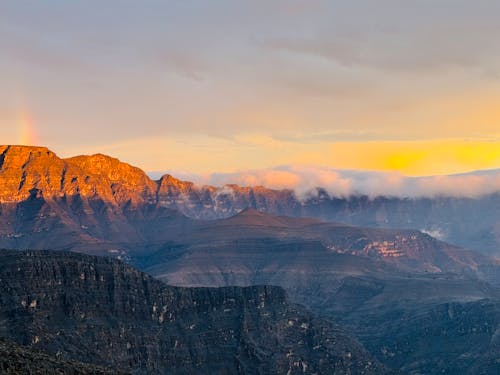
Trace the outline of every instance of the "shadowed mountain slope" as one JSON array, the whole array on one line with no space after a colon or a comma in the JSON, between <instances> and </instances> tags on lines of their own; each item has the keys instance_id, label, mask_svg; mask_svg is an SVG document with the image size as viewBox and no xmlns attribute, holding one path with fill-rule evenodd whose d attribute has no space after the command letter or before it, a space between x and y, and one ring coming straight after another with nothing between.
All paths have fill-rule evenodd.
<instances>
[{"instance_id":1,"label":"shadowed mountain slope","mask_svg":"<svg viewBox=\"0 0 500 375\"><path fill-rule=\"evenodd\" d=\"M274 217L247 209L234 218L200 223L197 229L187 236L174 240L155 252L135 259L136 264L169 283L186 286L212 286L266 284L278 285L285 288L292 300L305 304L314 311L332 317L348 326L367 347L381 360L390 366L412 374L424 374L459 373L463 368L466 374L496 374L500 366L494 359L497 352L496 335L500 318L494 306L500 301L500 290L477 278L481 270L481 256L445 244L417 231L393 231L391 240L387 230L350 227L345 225L318 223L307 220ZM464 313L444 315L448 305ZM493 314L484 325L475 316L486 316L490 310ZM472 348L466 344L468 339L476 345Z\"/></svg>"},{"instance_id":2,"label":"shadowed mountain slope","mask_svg":"<svg viewBox=\"0 0 500 375\"><path fill-rule=\"evenodd\" d=\"M208 373L229 374L307 373L342 374L381 374L389 372L369 355L361 346L338 327L326 320L317 318L300 306L288 304L282 288L262 286L243 288L182 288L170 287L116 260L62 252L18 252L0 251L0 335L21 344L59 354L61 358L112 366L118 369L135 373L204 374Z\"/></svg>"},{"instance_id":3,"label":"shadowed mountain slope","mask_svg":"<svg viewBox=\"0 0 500 375\"><path fill-rule=\"evenodd\" d=\"M46 353L18 345L0 338L0 373L7 375L22 375L26 374L39 375L55 374L66 375L114 375L127 374L118 371L79 362L63 360L54 355L50 355Z\"/></svg>"},{"instance_id":4,"label":"shadowed mountain slope","mask_svg":"<svg viewBox=\"0 0 500 375\"><path fill-rule=\"evenodd\" d=\"M414 230L392 230L376 228L363 228L342 224L322 222L316 219L283 217L271 215L251 209L247 209L234 216L226 219L194 222L178 231L172 229L162 233L163 245L139 258L147 263L154 264L157 268L161 266L160 255L169 253L173 249L171 255L179 251L189 252L190 259L196 254L204 254L208 258L217 256L218 251L233 252L243 259L251 247L269 246L268 261L273 260L272 255L279 255L277 248L291 249L287 259L308 262L313 254L321 254L322 259L319 263L329 267L334 267L339 254L354 255L352 262L364 262L359 258L368 258L385 263L405 272L427 272L434 273L449 272L472 275L494 282L498 281L496 272L500 270L499 264L497 260L484 255L462 249L435 239L428 235ZM303 250L314 248L316 252ZM201 260L201 264L212 259ZM171 263L169 258L165 258L167 263Z\"/></svg>"}]
</instances>

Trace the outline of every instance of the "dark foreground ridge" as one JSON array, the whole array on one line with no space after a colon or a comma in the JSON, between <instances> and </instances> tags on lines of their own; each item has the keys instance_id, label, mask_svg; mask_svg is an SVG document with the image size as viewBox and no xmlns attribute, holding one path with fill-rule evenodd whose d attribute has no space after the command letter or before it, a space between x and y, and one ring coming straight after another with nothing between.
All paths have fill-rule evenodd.
<instances>
[{"instance_id":1,"label":"dark foreground ridge","mask_svg":"<svg viewBox=\"0 0 500 375\"><path fill-rule=\"evenodd\" d=\"M22 375L26 374L37 375L45 375L49 374L62 375L115 375L126 374L114 370L73 361L68 361L60 359L55 356L18 345L0 338L0 373L7 375Z\"/></svg>"},{"instance_id":2,"label":"dark foreground ridge","mask_svg":"<svg viewBox=\"0 0 500 375\"><path fill-rule=\"evenodd\" d=\"M61 360L75 360L137 373L202 374L315 374L384 374L389 372L354 340L330 321L317 318L300 306L289 304L282 288L269 286L212 288L189 288L171 287L117 260L65 252L39 251L22 251L0 251L0 335L19 344L58 355Z\"/></svg>"}]
</instances>

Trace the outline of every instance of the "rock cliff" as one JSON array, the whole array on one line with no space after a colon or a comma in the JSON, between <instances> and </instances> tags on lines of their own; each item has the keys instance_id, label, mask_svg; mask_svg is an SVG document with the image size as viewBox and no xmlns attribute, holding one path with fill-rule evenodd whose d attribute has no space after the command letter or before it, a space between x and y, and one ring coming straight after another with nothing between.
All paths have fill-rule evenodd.
<instances>
[{"instance_id":1,"label":"rock cliff","mask_svg":"<svg viewBox=\"0 0 500 375\"><path fill-rule=\"evenodd\" d=\"M203 374L269 374L273 373L308 374L381 374L389 372L368 354L359 344L333 323L316 317L301 307L288 302L282 288L268 286L215 288L183 288L171 287L116 260L64 252L0 251L0 335L24 345L58 354L61 359L94 363L136 373Z\"/></svg>"},{"instance_id":2,"label":"rock cliff","mask_svg":"<svg viewBox=\"0 0 500 375\"><path fill-rule=\"evenodd\" d=\"M58 358L56 355L51 355L40 351L17 345L9 341L0 338L0 373L6 375L23 375L27 374L34 375L45 375L49 374L68 375L126 375L114 369L114 370L74 361L69 361Z\"/></svg>"}]
</instances>

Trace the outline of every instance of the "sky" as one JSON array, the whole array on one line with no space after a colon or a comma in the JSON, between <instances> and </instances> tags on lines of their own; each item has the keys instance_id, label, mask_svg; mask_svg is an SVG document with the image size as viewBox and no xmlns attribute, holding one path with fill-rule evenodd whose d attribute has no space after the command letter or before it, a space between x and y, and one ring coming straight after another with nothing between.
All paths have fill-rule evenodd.
<instances>
[{"instance_id":1,"label":"sky","mask_svg":"<svg viewBox=\"0 0 500 375\"><path fill-rule=\"evenodd\" d=\"M98 153L110 154L150 172L165 171L180 175L207 176L229 176L239 181L251 172L265 182L266 170L315 170L315 176L325 170L374 171L412 176L444 175L500 167L500 1L440 0L373 1L265 0L242 1L228 0L109 0L105 2L94 0L6 0L0 3L0 144L35 144L47 146L61 156Z\"/></svg>"}]
</instances>

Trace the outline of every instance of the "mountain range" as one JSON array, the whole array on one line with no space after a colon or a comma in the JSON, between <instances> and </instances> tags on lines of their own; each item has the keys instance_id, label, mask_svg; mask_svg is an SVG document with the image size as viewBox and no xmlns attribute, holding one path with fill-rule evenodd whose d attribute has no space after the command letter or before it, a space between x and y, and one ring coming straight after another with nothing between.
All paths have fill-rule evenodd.
<instances>
[{"instance_id":1,"label":"mountain range","mask_svg":"<svg viewBox=\"0 0 500 375\"><path fill-rule=\"evenodd\" d=\"M142 170L102 154L62 159L44 147L0 146L0 247L9 249L66 250L117 258L157 278L153 279L116 261L52 252L4 253L3 263L12 262L1 281L7 283L3 289L30 296L42 284L58 285L59 280L43 279L48 274L67 276L69 286L50 300L50 308L36 318L19 310L5 310L4 330L0 335L22 344L33 345L53 353L69 346L71 350L64 353L67 359L82 361L91 357L93 364L148 371L177 359L165 359L142 345L132 361L127 357L116 357L111 349L99 350L85 346L85 353L79 352L71 334L62 341L53 335L56 328L43 319L59 313L66 328L82 337L105 340L94 333L95 327L109 329L109 336L118 339L111 327L120 327L119 319L126 316L128 327L136 327L126 335L148 335L159 328L144 320L147 314L128 316L126 310L136 303L142 306L161 306L165 294L203 301L207 315L211 307L232 309L220 294L239 301L233 331L242 324L238 317L247 314L248 296L268 290L284 309L272 307L281 314L309 316L328 325L332 319L348 330L331 325L331 335L340 330L348 346L356 349L365 365L381 366L356 342L356 338L376 358L389 367L411 374L498 373L500 322L500 263L492 254L498 254L500 192L473 199L445 197L409 199L390 197L331 197L320 187L306 199L299 199L293 191L228 185L222 187L198 186L166 175L154 182ZM117 300L102 300L102 286L90 283L86 292L73 275L82 275L79 269L102 268L102 275L114 275L121 280L134 275L125 285L115 279L106 286L108 292L122 287L121 297L133 291L134 301L119 300L127 304L104 321L95 319L94 308L101 315L116 307ZM250 366L255 362L269 371L269 342L244 337L255 346L249 351L259 358L241 362L243 374L261 371ZM34 261L34 284L23 285L15 270L24 268ZM324 357L317 363L309 344L296 349L308 358L307 369L318 368ZM193 357L191 348L178 370L209 361L206 356ZM281 342L273 335L274 345L285 348L302 342L297 332ZM256 332L276 332L275 321L259 326L260 318L255 321ZM171 350L172 338L155 334L155 343ZM203 341L195 352L226 345L220 342ZM11 316L25 316L15 331L8 331ZM9 292L1 294L6 306L17 306ZM192 324L187 321L177 326L180 338ZM231 337L231 350L249 350ZM139 283L148 284L144 295L135 296ZM49 335L41 341L33 343L34 331ZM78 314L90 315L92 320L79 325ZM229 356L238 358L242 353L233 351ZM275 285L279 288L258 287L254 285ZM434 232L447 234L436 238L431 236ZM206 338L202 329L194 335ZM301 303L313 314L293 303ZM78 295L85 301L80 307ZM112 345L125 345L123 340Z\"/></svg>"},{"instance_id":2,"label":"mountain range","mask_svg":"<svg viewBox=\"0 0 500 375\"><path fill-rule=\"evenodd\" d=\"M354 196L347 198L331 197L321 187L305 201L297 198L292 190L274 190L261 187L243 187L228 185L221 187L197 186L190 182L180 181L167 174L154 182L140 169L101 154L62 159L46 148L25 146L0 146L0 204L2 219L0 225L0 244L5 247L45 248L44 232L59 233L58 240L50 246L63 249L78 248L81 241L88 252L92 246L98 252L108 249L114 243L143 243L147 239L135 223L165 218L180 213L191 219L213 219L230 217L247 208L282 216L315 217L325 221L372 227L422 230L461 247L493 254L498 252L500 240L500 193L486 195L475 199L445 197L412 199L408 198Z\"/></svg>"},{"instance_id":3,"label":"mountain range","mask_svg":"<svg viewBox=\"0 0 500 375\"><path fill-rule=\"evenodd\" d=\"M172 214L170 208L192 219L214 219L230 217L247 208L282 216L313 217L326 221L362 226L398 229L417 229L464 248L498 255L500 244L500 192L475 198L441 197L416 198L351 196L346 198L331 196L320 186L306 198L298 198L292 190L274 190L263 187L240 187L236 185L226 185L222 187L200 186L165 175L155 182L140 169L101 154L62 159L46 148L25 146L0 146L0 177L2 181L0 200L3 219L0 225L0 243L5 247L19 247L44 246L42 232L58 230L62 236L54 245L58 248L76 248L82 240L88 252L90 241L98 252L110 246L109 242L143 242L143 235L129 221L146 221Z\"/></svg>"}]
</instances>

